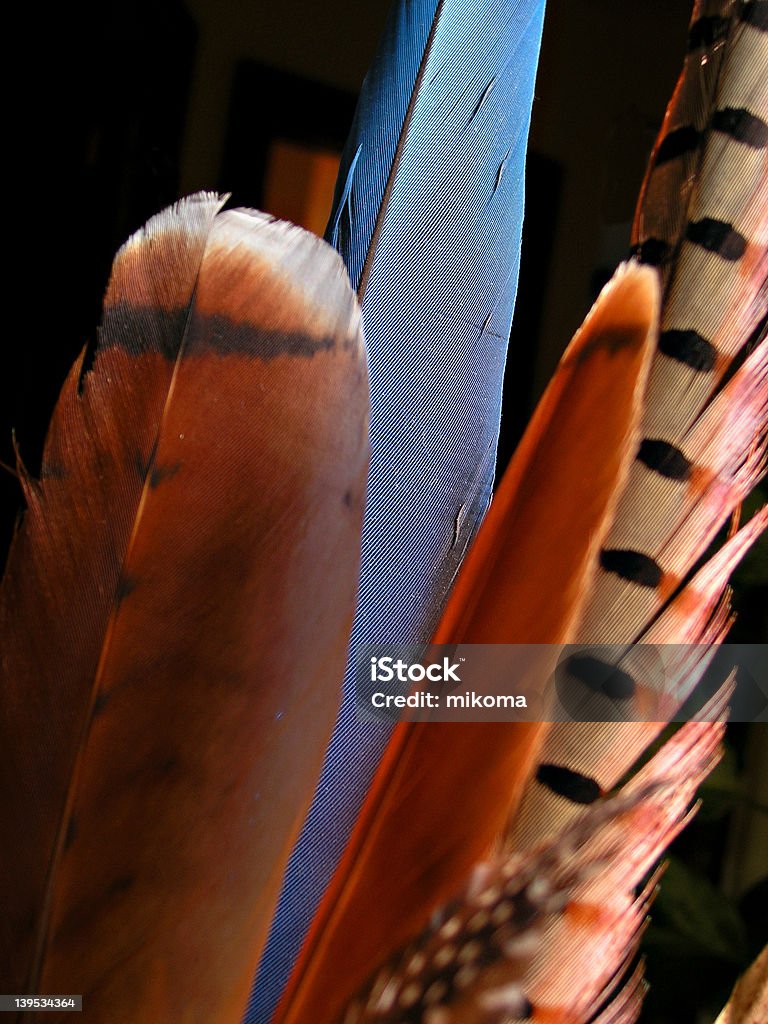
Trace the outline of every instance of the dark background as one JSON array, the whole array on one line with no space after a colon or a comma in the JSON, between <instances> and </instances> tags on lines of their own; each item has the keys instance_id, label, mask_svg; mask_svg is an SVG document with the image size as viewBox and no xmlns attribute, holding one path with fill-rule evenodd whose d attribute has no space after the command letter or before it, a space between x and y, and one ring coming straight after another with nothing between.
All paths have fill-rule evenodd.
<instances>
[{"instance_id":1,"label":"dark background","mask_svg":"<svg viewBox=\"0 0 768 1024\"><path fill-rule=\"evenodd\" d=\"M36 471L47 420L67 369L83 344L92 340L112 254L129 233L178 196L203 187L231 191L236 204L260 205L266 156L271 139L282 136L313 147L340 148L387 6L386 0L284 0L279 8L260 0L106 0L95 8L17 10L7 38L18 59L6 109L6 248L11 272L0 368L0 460L13 465L12 429L29 470ZM506 459L560 352L628 243L630 221L643 167L681 62L690 7L688 0L647 0L631 5L609 0L550 0L534 108L524 255L510 357L501 452ZM754 886L764 872L767 839L765 731L732 728L727 763L707 790L701 821L676 847L676 858L647 943L652 992L644 1020L695 1024L694 1005L717 1004L760 940L760 914L765 912L765 884ZM767 641L765 546L740 573L737 593L742 641ZM19 487L12 473L0 470L0 562L20 503Z\"/></svg>"}]
</instances>

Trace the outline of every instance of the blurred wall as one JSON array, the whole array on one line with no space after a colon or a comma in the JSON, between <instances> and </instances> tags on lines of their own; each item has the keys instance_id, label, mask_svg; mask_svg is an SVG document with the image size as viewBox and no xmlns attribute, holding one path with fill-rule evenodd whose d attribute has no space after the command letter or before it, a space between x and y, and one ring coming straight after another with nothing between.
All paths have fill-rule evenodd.
<instances>
[{"instance_id":1,"label":"blurred wall","mask_svg":"<svg viewBox=\"0 0 768 1024\"><path fill-rule=\"evenodd\" d=\"M280 5L254 0L105 0L98 5L14 9L9 32L22 56L9 98L5 156L17 188L8 201L8 237L18 290L27 285L34 296L22 334L6 336L0 380L0 461L13 462L12 428L31 471L35 470L48 417L68 366L84 343L92 341L112 255L122 240L156 210L195 188L231 188L222 169L231 118L232 87L243 61L255 62L355 93L373 53L389 0L284 0ZM526 232L536 242L535 272L526 276L523 301L537 309L515 341L509 377L517 378L511 400L520 411L508 430L511 445L533 399L590 303L597 283L626 248L629 220L645 159L682 57L689 0L642 0L632 5L609 0L550 0L533 115L532 148L558 172L559 194L549 198L539 180ZM280 122L283 99L278 88L254 100L244 130L257 136L266 122ZM0 550L4 545L20 502L18 485L9 474L0 473Z\"/></svg>"}]
</instances>

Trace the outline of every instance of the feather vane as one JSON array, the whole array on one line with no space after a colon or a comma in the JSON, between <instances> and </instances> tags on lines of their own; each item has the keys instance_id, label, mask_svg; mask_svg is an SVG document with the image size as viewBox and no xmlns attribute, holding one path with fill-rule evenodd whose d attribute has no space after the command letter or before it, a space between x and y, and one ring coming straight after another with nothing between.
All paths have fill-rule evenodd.
<instances>
[{"instance_id":1,"label":"feather vane","mask_svg":"<svg viewBox=\"0 0 768 1024\"><path fill-rule=\"evenodd\" d=\"M1 593L3 810L3 876L10 880L1 959L7 991L82 992L92 1020L238 1020L278 893L281 873L306 808L337 709L354 598L367 457L366 366L357 306L338 257L323 243L300 230L246 210L217 214L219 199L198 195L153 219L116 256L94 366L80 378L80 364L72 370L54 415L40 482L24 479L30 506L14 543Z\"/></svg>"},{"instance_id":2,"label":"feather vane","mask_svg":"<svg viewBox=\"0 0 768 1024\"><path fill-rule=\"evenodd\" d=\"M692 615L692 605L703 599L706 612L712 612L724 595L729 570L766 525L763 513L686 588L687 576L765 469L768 422L766 379L768 303L768 167L762 134L745 140L732 125L734 109L768 124L768 34L746 15L755 4L696 3L690 31L691 47L657 142L638 206L634 237L642 259L659 265L665 284L658 349L653 361L643 417L641 443L624 489L577 635L578 643L701 643L710 633L706 616ZM595 794L616 784L652 737L647 724L617 723L598 725L555 725L542 749L542 763L591 782ZM541 769L530 783L515 828L516 841L535 842L584 810L563 790L552 792ZM673 715L699 677L695 673L664 717ZM729 230L744 240L738 255L728 247Z\"/></svg>"},{"instance_id":3,"label":"feather vane","mask_svg":"<svg viewBox=\"0 0 768 1024\"><path fill-rule=\"evenodd\" d=\"M544 0L497 0L469 5L460 0L404 0L394 4L377 57L366 79L341 166L335 202L326 238L339 248L362 304L371 374L371 465L363 535L360 590L350 645L383 642L429 643L457 572L490 501L499 426L502 378L517 280L524 194L524 162L544 8ZM383 724L357 722L354 703L354 660L351 656L346 679L346 697L313 807L288 871L274 932L257 980L249 1021L266 1021L284 985L314 909L338 861L390 731Z\"/></svg>"}]
</instances>

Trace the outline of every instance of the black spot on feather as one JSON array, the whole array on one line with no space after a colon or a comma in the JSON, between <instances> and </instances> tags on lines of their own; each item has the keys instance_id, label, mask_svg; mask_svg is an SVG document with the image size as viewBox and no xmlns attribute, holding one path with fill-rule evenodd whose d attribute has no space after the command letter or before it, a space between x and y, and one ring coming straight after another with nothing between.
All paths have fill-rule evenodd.
<instances>
[{"instance_id":1,"label":"black spot on feather","mask_svg":"<svg viewBox=\"0 0 768 1024\"><path fill-rule=\"evenodd\" d=\"M538 766L536 774L537 781L544 785L554 793L574 803L585 805L593 804L602 794L599 784L592 778L579 773L563 766L549 763L544 763Z\"/></svg>"},{"instance_id":2,"label":"black spot on feather","mask_svg":"<svg viewBox=\"0 0 768 1024\"><path fill-rule=\"evenodd\" d=\"M656 156L656 166L661 165L688 153L696 151L701 144L703 135L690 124L674 130L665 136L658 148Z\"/></svg>"},{"instance_id":3,"label":"black spot on feather","mask_svg":"<svg viewBox=\"0 0 768 1024\"><path fill-rule=\"evenodd\" d=\"M624 700L633 696L636 689L635 681L630 674L614 665L591 655L572 655L564 664L570 674L581 683L594 692L605 696L612 700Z\"/></svg>"},{"instance_id":4,"label":"black spot on feather","mask_svg":"<svg viewBox=\"0 0 768 1024\"><path fill-rule=\"evenodd\" d=\"M686 238L691 242L713 253L730 262L738 261L743 256L747 246L747 240L730 224L713 218L705 217L698 221L689 222L686 231Z\"/></svg>"},{"instance_id":5,"label":"black spot on feather","mask_svg":"<svg viewBox=\"0 0 768 1024\"><path fill-rule=\"evenodd\" d=\"M684 481L690 478L691 464L680 449L663 440L646 438L642 441L637 457L639 461L666 478L678 481Z\"/></svg>"},{"instance_id":6,"label":"black spot on feather","mask_svg":"<svg viewBox=\"0 0 768 1024\"><path fill-rule=\"evenodd\" d=\"M768 143L768 124L745 109L727 107L714 113L712 120L713 129L725 134L737 141L756 149L765 148Z\"/></svg>"},{"instance_id":7,"label":"black spot on feather","mask_svg":"<svg viewBox=\"0 0 768 1024\"><path fill-rule=\"evenodd\" d=\"M605 571L613 573L628 581L653 590L659 586L663 578L663 573L657 562L649 556L641 552L629 549L613 549L603 548L600 553L600 564Z\"/></svg>"},{"instance_id":8,"label":"black spot on feather","mask_svg":"<svg viewBox=\"0 0 768 1024\"><path fill-rule=\"evenodd\" d=\"M641 263L656 267L662 266L671 260L672 253L672 247L664 240L651 237L638 244L633 248L632 253Z\"/></svg>"},{"instance_id":9,"label":"black spot on feather","mask_svg":"<svg viewBox=\"0 0 768 1024\"><path fill-rule=\"evenodd\" d=\"M166 466L155 463L150 472L148 478L148 482L150 489L154 489L158 487L160 483L170 479L178 472L181 467L181 462L177 462Z\"/></svg>"},{"instance_id":10,"label":"black spot on feather","mask_svg":"<svg viewBox=\"0 0 768 1024\"><path fill-rule=\"evenodd\" d=\"M741 10L740 17L742 21L761 31L768 31L768 3L764 0L751 0L751 2L745 3Z\"/></svg>"},{"instance_id":11,"label":"black spot on feather","mask_svg":"<svg viewBox=\"0 0 768 1024\"><path fill-rule=\"evenodd\" d=\"M717 351L709 341L693 330L669 330L661 333L659 339L659 351L665 355L685 364L697 372L709 372L714 369L717 357Z\"/></svg>"},{"instance_id":12,"label":"black spot on feather","mask_svg":"<svg viewBox=\"0 0 768 1024\"><path fill-rule=\"evenodd\" d=\"M137 585L136 580L129 576L124 574L118 580L115 592L115 604L119 605L127 597L134 591Z\"/></svg>"},{"instance_id":13,"label":"black spot on feather","mask_svg":"<svg viewBox=\"0 0 768 1024\"><path fill-rule=\"evenodd\" d=\"M516 1007L515 1012L518 1018L518 1019L527 1020L533 1016L534 1010L533 1005L526 995L522 995L519 1005Z\"/></svg>"}]
</instances>

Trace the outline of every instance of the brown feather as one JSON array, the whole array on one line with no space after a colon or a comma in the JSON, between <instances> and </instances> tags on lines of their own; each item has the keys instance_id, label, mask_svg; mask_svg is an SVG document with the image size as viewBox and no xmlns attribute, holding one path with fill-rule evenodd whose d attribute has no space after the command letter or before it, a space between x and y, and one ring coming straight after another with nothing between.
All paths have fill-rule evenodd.
<instances>
[{"instance_id":1,"label":"brown feather","mask_svg":"<svg viewBox=\"0 0 768 1024\"><path fill-rule=\"evenodd\" d=\"M763 1024L768 1018L768 945L761 953L735 986L729 1002L717 1019L716 1024Z\"/></svg>"},{"instance_id":2,"label":"brown feather","mask_svg":"<svg viewBox=\"0 0 768 1024\"><path fill-rule=\"evenodd\" d=\"M0 597L4 699L0 728L3 788L4 878L11 880L3 934L4 991L81 992L91 1020L239 1021L278 891L281 873L309 800L337 709L355 590L367 454L366 368L356 304L339 259L324 243L290 226L242 210L216 215L218 200L195 196L156 218L128 242L115 261L95 363L79 384L80 366L74 367L55 412L39 482L26 480L29 508L14 543Z\"/></svg>"}]
</instances>

